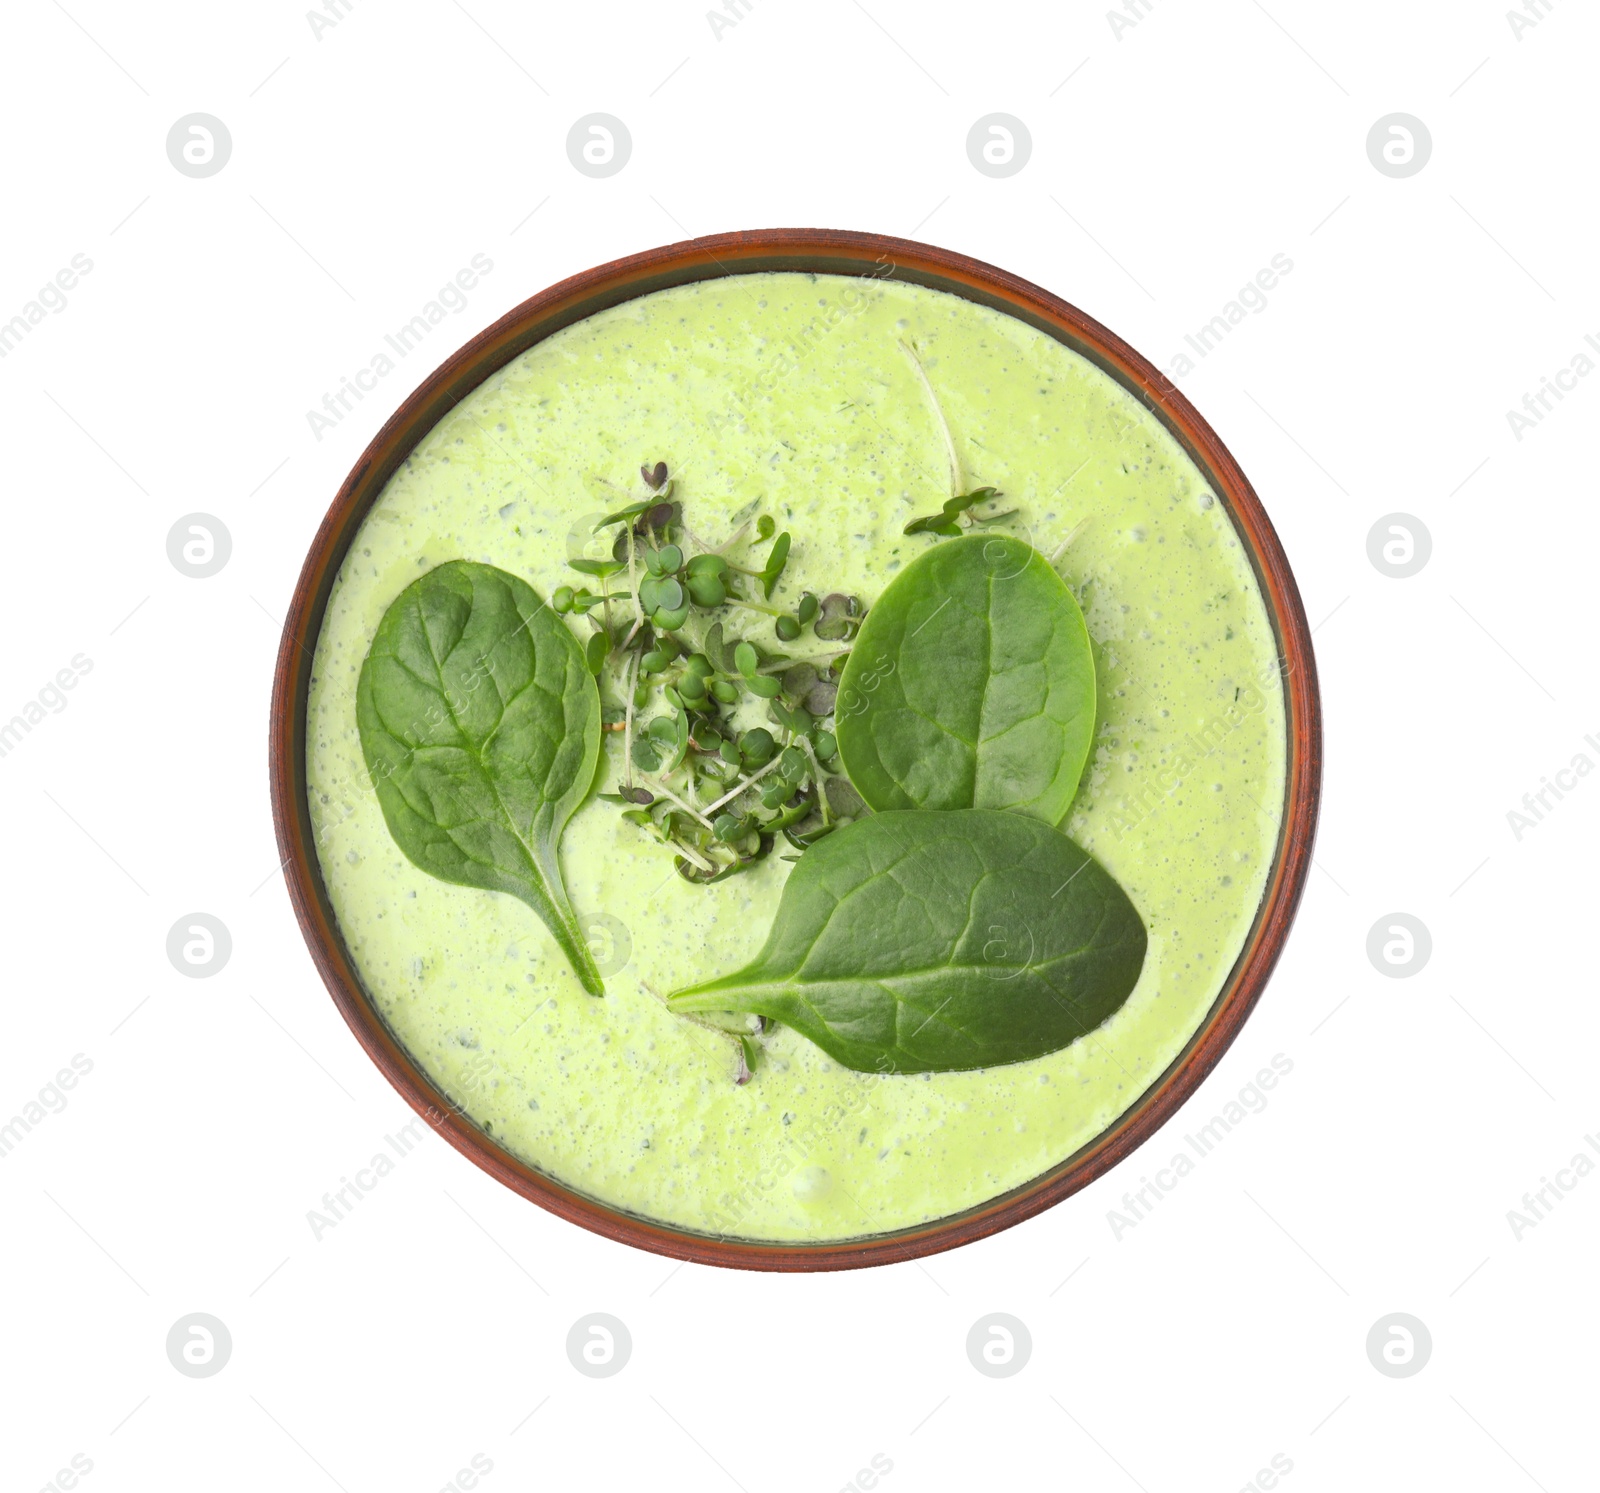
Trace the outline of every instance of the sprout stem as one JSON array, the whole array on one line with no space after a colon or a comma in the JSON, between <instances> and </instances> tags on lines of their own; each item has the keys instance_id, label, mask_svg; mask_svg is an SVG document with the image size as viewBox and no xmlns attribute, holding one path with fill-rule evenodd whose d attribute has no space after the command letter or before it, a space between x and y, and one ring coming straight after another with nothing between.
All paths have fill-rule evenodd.
<instances>
[{"instance_id":1,"label":"sprout stem","mask_svg":"<svg viewBox=\"0 0 1600 1493\"><path fill-rule=\"evenodd\" d=\"M800 736L798 740L808 760L824 826L830 825L831 818L827 795L818 760L808 737Z\"/></svg>"},{"instance_id":2,"label":"sprout stem","mask_svg":"<svg viewBox=\"0 0 1600 1493\"><path fill-rule=\"evenodd\" d=\"M701 822L708 829L712 827L710 819L703 813L686 802L658 780L646 774L640 774L640 781L649 788Z\"/></svg>"},{"instance_id":3,"label":"sprout stem","mask_svg":"<svg viewBox=\"0 0 1600 1493\"><path fill-rule=\"evenodd\" d=\"M717 865L704 857L682 840L673 837L670 841L671 845L688 861L702 871L709 872L714 874L718 869Z\"/></svg>"},{"instance_id":4,"label":"sprout stem","mask_svg":"<svg viewBox=\"0 0 1600 1493\"><path fill-rule=\"evenodd\" d=\"M1052 567L1059 561L1071 544L1085 528L1089 521L1087 515L1073 527L1052 553L1049 558L1049 562Z\"/></svg>"},{"instance_id":5,"label":"sprout stem","mask_svg":"<svg viewBox=\"0 0 1600 1493\"><path fill-rule=\"evenodd\" d=\"M781 754L777 754L771 761L759 770L745 778L721 798L706 807L705 813L713 813L736 797L747 788L759 781L777 768L781 760Z\"/></svg>"},{"instance_id":6,"label":"sprout stem","mask_svg":"<svg viewBox=\"0 0 1600 1493\"><path fill-rule=\"evenodd\" d=\"M961 495L961 467L951 433L940 404L918 354L908 341L901 340L899 345L910 361L935 414L942 436L948 463L950 488L950 496L955 497Z\"/></svg>"},{"instance_id":7,"label":"sprout stem","mask_svg":"<svg viewBox=\"0 0 1600 1493\"><path fill-rule=\"evenodd\" d=\"M706 552L724 557L727 550L731 548L742 540L750 529L750 525L747 520L720 546Z\"/></svg>"},{"instance_id":8,"label":"sprout stem","mask_svg":"<svg viewBox=\"0 0 1600 1493\"><path fill-rule=\"evenodd\" d=\"M624 730L625 780L628 787L633 787L633 757L631 748L637 675L640 655L635 652L629 654L629 662L624 672L626 696Z\"/></svg>"},{"instance_id":9,"label":"sprout stem","mask_svg":"<svg viewBox=\"0 0 1600 1493\"><path fill-rule=\"evenodd\" d=\"M644 622L644 614L638 596L638 589L633 525L629 522L625 527L626 539L629 589L635 612L635 622L623 646L627 646Z\"/></svg>"}]
</instances>

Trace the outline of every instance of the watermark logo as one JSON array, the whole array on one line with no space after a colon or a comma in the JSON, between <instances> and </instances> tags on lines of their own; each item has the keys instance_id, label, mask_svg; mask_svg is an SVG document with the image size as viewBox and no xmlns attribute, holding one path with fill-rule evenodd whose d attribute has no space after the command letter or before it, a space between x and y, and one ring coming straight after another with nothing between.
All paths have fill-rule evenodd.
<instances>
[{"instance_id":1,"label":"watermark logo","mask_svg":"<svg viewBox=\"0 0 1600 1493\"><path fill-rule=\"evenodd\" d=\"M1395 912L1378 919L1369 931L1366 943L1368 958L1378 972L1390 978L1407 978L1420 972L1430 960L1432 948L1431 934L1421 920L1410 914Z\"/></svg>"},{"instance_id":2,"label":"watermark logo","mask_svg":"<svg viewBox=\"0 0 1600 1493\"><path fill-rule=\"evenodd\" d=\"M1126 31L1134 29L1141 20L1149 16L1153 9L1153 0L1124 0L1121 13L1111 10L1106 13L1106 18L1115 39L1120 43Z\"/></svg>"},{"instance_id":3,"label":"watermark logo","mask_svg":"<svg viewBox=\"0 0 1600 1493\"><path fill-rule=\"evenodd\" d=\"M194 178L207 178L220 172L228 163L232 149L231 135L225 124L214 116L203 113L193 113L180 118L171 127L166 138L166 153L173 167L182 174Z\"/></svg>"},{"instance_id":4,"label":"watermark logo","mask_svg":"<svg viewBox=\"0 0 1600 1493\"><path fill-rule=\"evenodd\" d=\"M481 1479L491 1473L495 1467L495 1463L487 1454L480 1452L470 1457L470 1466L459 1468L454 1477L446 1482L438 1493L466 1493L475 1488Z\"/></svg>"},{"instance_id":5,"label":"watermark logo","mask_svg":"<svg viewBox=\"0 0 1600 1493\"><path fill-rule=\"evenodd\" d=\"M878 1483L894 1469L894 1462L884 1453L880 1452L872 1456L869 1466L858 1469L854 1477L841 1486L839 1493L865 1493L877 1487Z\"/></svg>"},{"instance_id":6,"label":"watermark logo","mask_svg":"<svg viewBox=\"0 0 1600 1493\"><path fill-rule=\"evenodd\" d=\"M169 530L166 541L167 555L174 568L190 578L202 579L217 575L226 565L231 555L231 535L225 524L215 516L203 513L191 513L179 518Z\"/></svg>"},{"instance_id":7,"label":"watermark logo","mask_svg":"<svg viewBox=\"0 0 1600 1493\"><path fill-rule=\"evenodd\" d=\"M1367 156L1376 170L1391 178L1408 178L1421 172L1428 163L1432 150L1431 134L1426 125L1415 116L1404 113L1394 113L1382 117L1371 126L1366 141Z\"/></svg>"},{"instance_id":8,"label":"watermark logo","mask_svg":"<svg viewBox=\"0 0 1600 1493\"><path fill-rule=\"evenodd\" d=\"M348 17L353 9L352 0L323 0L323 14L308 10L306 17L315 40L320 43L325 32L334 29L341 19Z\"/></svg>"},{"instance_id":9,"label":"watermark logo","mask_svg":"<svg viewBox=\"0 0 1600 1493\"><path fill-rule=\"evenodd\" d=\"M1405 1313L1390 1313L1374 1322L1367 1336L1366 1347L1368 1359L1379 1373L1392 1378L1407 1378L1421 1372L1431 1358L1432 1344L1430 1331L1420 1319Z\"/></svg>"},{"instance_id":10,"label":"watermark logo","mask_svg":"<svg viewBox=\"0 0 1600 1493\"><path fill-rule=\"evenodd\" d=\"M885 1081L884 1074L862 1075L843 1099L827 1105L808 1122L792 1124L786 1114L779 1137L768 1143L745 1173L739 1192L723 1192L709 1211L713 1224L725 1236L735 1233L760 1200L787 1180L795 1200L805 1207L823 1201L833 1191L833 1180L827 1169L812 1162L812 1155L825 1150L830 1138L843 1133L855 1120L870 1120L869 1111L878 1084ZM865 1144L871 1126L861 1124L857 1143Z\"/></svg>"},{"instance_id":11,"label":"watermark logo","mask_svg":"<svg viewBox=\"0 0 1600 1493\"><path fill-rule=\"evenodd\" d=\"M1568 765L1555 771L1553 775L1542 775L1540 788L1522 796L1522 811L1515 809L1507 811L1506 819L1515 841L1519 842L1528 831L1538 826L1565 796L1576 789L1582 779L1594 771L1595 763L1586 753L1580 751L1572 757ZM1586 745L1600 754L1600 740L1588 733L1584 738Z\"/></svg>"},{"instance_id":12,"label":"watermark logo","mask_svg":"<svg viewBox=\"0 0 1600 1493\"><path fill-rule=\"evenodd\" d=\"M94 663L87 655L80 653L73 656L69 666L61 668L13 717L0 723L0 757L8 756L36 726L45 722L47 710L50 714L61 714L69 702L64 692L74 689L83 676L92 671Z\"/></svg>"},{"instance_id":13,"label":"watermark logo","mask_svg":"<svg viewBox=\"0 0 1600 1493\"><path fill-rule=\"evenodd\" d=\"M1554 1178L1541 1176L1541 1187L1525 1192L1521 1200L1521 1210L1513 1209L1507 1211L1506 1217L1515 1241L1521 1243L1523 1235L1550 1216L1556 1204L1564 1202L1567 1194L1596 1169L1596 1163L1587 1155L1580 1152L1574 1154L1566 1167L1556 1168ZM1583 1139L1595 1153L1600 1154L1600 1137L1587 1133Z\"/></svg>"},{"instance_id":14,"label":"watermark logo","mask_svg":"<svg viewBox=\"0 0 1600 1493\"><path fill-rule=\"evenodd\" d=\"M167 955L174 968L187 977L201 979L220 973L230 959L232 947L231 936L225 924L212 914L195 912L179 918L168 932L166 943Z\"/></svg>"},{"instance_id":15,"label":"watermark logo","mask_svg":"<svg viewBox=\"0 0 1600 1493\"><path fill-rule=\"evenodd\" d=\"M191 1378L208 1378L220 1373L226 1366L232 1354L232 1341L230 1331L221 1320L207 1313L190 1313L178 1319L169 1330L166 1340L166 1350L169 1361L179 1373Z\"/></svg>"},{"instance_id":16,"label":"watermark logo","mask_svg":"<svg viewBox=\"0 0 1600 1493\"><path fill-rule=\"evenodd\" d=\"M1287 678L1292 666L1275 658L1262 664L1254 679L1235 687L1233 700L1224 713L1173 743L1172 760L1153 769L1139 781L1139 786L1119 800L1110 825L1120 840L1136 830L1155 812L1246 723L1266 711L1273 678Z\"/></svg>"},{"instance_id":17,"label":"watermark logo","mask_svg":"<svg viewBox=\"0 0 1600 1493\"><path fill-rule=\"evenodd\" d=\"M433 295L413 317L382 336L386 350L379 349L364 366L340 378L337 390L324 393L320 408L309 409L306 416L311 433L319 443L327 432L334 430L364 397L378 388L380 380L396 370L398 359L404 359L420 348L436 328L467 309L469 293L496 267L488 255L480 251Z\"/></svg>"},{"instance_id":18,"label":"watermark logo","mask_svg":"<svg viewBox=\"0 0 1600 1493\"><path fill-rule=\"evenodd\" d=\"M58 1113L68 1106L67 1092L76 1087L80 1079L93 1071L94 1062L81 1052L71 1058L70 1065L59 1070L53 1080L44 1084L35 1096L19 1107L19 1111L0 1124L0 1158L5 1157L35 1128L41 1124L52 1114Z\"/></svg>"},{"instance_id":19,"label":"watermark logo","mask_svg":"<svg viewBox=\"0 0 1600 1493\"><path fill-rule=\"evenodd\" d=\"M870 696L885 680L896 672L896 663L887 653L880 653L869 668L863 671L859 677L859 687L852 687L835 696L836 716L849 717L864 713L871 703Z\"/></svg>"},{"instance_id":20,"label":"watermark logo","mask_svg":"<svg viewBox=\"0 0 1600 1493\"><path fill-rule=\"evenodd\" d=\"M1115 1241L1121 1242L1125 1234L1149 1217L1178 1183L1197 1170L1198 1162L1211 1154L1224 1138L1251 1115L1262 1112L1269 1105L1268 1093L1295 1068L1292 1060L1280 1051L1246 1084L1205 1123L1182 1137L1194 1154L1176 1153L1166 1166L1155 1168L1153 1176L1141 1175L1139 1188L1124 1192L1120 1208L1109 1209L1106 1216Z\"/></svg>"},{"instance_id":21,"label":"watermark logo","mask_svg":"<svg viewBox=\"0 0 1600 1493\"><path fill-rule=\"evenodd\" d=\"M1032 1345L1030 1331L1020 1319L1005 1313L992 1313L978 1319L969 1330L966 1341L967 1356L972 1365L979 1373L992 1378L1011 1377L1021 1372L1031 1357Z\"/></svg>"},{"instance_id":22,"label":"watermark logo","mask_svg":"<svg viewBox=\"0 0 1600 1493\"><path fill-rule=\"evenodd\" d=\"M1374 568L1381 574L1391 578L1408 578L1420 572L1430 560L1432 547L1431 534L1420 519L1405 513L1391 513L1379 518L1370 529L1366 541L1367 554Z\"/></svg>"},{"instance_id":23,"label":"watermark logo","mask_svg":"<svg viewBox=\"0 0 1600 1493\"><path fill-rule=\"evenodd\" d=\"M1266 1493L1275 1488L1281 1479L1293 1471L1294 1463L1285 1453L1278 1453L1271 1458L1269 1465L1258 1469L1254 1477L1246 1482L1240 1489L1240 1493Z\"/></svg>"},{"instance_id":24,"label":"watermark logo","mask_svg":"<svg viewBox=\"0 0 1600 1493\"><path fill-rule=\"evenodd\" d=\"M1513 10L1507 12L1507 20L1515 38L1519 43L1523 40L1524 33L1535 28L1540 20L1548 18L1553 10L1553 0L1523 0L1522 14Z\"/></svg>"},{"instance_id":25,"label":"watermark logo","mask_svg":"<svg viewBox=\"0 0 1600 1493\"><path fill-rule=\"evenodd\" d=\"M606 178L616 175L628 164L632 149L631 135L626 125L615 116L603 113L594 113L582 117L571 126L566 141L568 158L575 169L584 175L594 178Z\"/></svg>"},{"instance_id":26,"label":"watermark logo","mask_svg":"<svg viewBox=\"0 0 1600 1493\"><path fill-rule=\"evenodd\" d=\"M94 1470L95 1464L86 1453L78 1453L71 1458L70 1465L59 1468L56 1472L54 1478L41 1485L40 1493L68 1493L78 1485L82 1478Z\"/></svg>"},{"instance_id":27,"label":"watermark logo","mask_svg":"<svg viewBox=\"0 0 1600 1493\"><path fill-rule=\"evenodd\" d=\"M414 1151L425 1133L424 1123L435 1128L444 1123L445 1115L431 1107L424 1116L413 1119L394 1133L383 1137L394 1158L380 1151L373 1155L366 1166L355 1169L354 1177L342 1176L338 1187L324 1193L320 1207L306 1211L306 1219L316 1242L321 1243L325 1235L347 1219L383 1179L394 1173L398 1159L404 1159Z\"/></svg>"},{"instance_id":28,"label":"watermark logo","mask_svg":"<svg viewBox=\"0 0 1600 1493\"><path fill-rule=\"evenodd\" d=\"M734 28L738 23L742 15L748 15L753 8L749 0L724 0L723 12L708 11L706 17L714 38L720 43L724 31Z\"/></svg>"},{"instance_id":29,"label":"watermark logo","mask_svg":"<svg viewBox=\"0 0 1600 1493\"><path fill-rule=\"evenodd\" d=\"M1266 309L1270 303L1268 294L1279 287L1282 278L1294 271L1294 262L1285 252L1278 252L1224 304L1220 311L1192 334L1185 333L1184 341L1203 359L1215 351L1235 328ZM1174 380L1192 372L1198 364L1186 353L1179 353L1169 361L1168 376Z\"/></svg>"},{"instance_id":30,"label":"watermark logo","mask_svg":"<svg viewBox=\"0 0 1600 1493\"><path fill-rule=\"evenodd\" d=\"M594 960L598 973L604 978L621 972L630 962L632 951L631 935L627 926L619 919L607 913L580 915L578 921Z\"/></svg>"},{"instance_id":31,"label":"watermark logo","mask_svg":"<svg viewBox=\"0 0 1600 1493\"><path fill-rule=\"evenodd\" d=\"M45 321L47 313L58 314L66 309L68 302L66 293L76 288L81 277L91 273L95 264L86 254L78 253L24 304L21 311L6 321L0 322L0 359L13 352L35 327Z\"/></svg>"},{"instance_id":32,"label":"watermark logo","mask_svg":"<svg viewBox=\"0 0 1600 1493\"><path fill-rule=\"evenodd\" d=\"M1581 349L1569 359L1569 366L1559 369L1552 375L1541 377L1538 389L1523 395L1522 410L1508 410L1506 416L1509 428L1518 444L1524 439L1526 432L1536 429L1565 397L1579 388L1579 381L1594 371L1595 363L1587 351ZM1584 338L1591 350L1600 354L1600 340L1591 332Z\"/></svg>"},{"instance_id":33,"label":"watermark logo","mask_svg":"<svg viewBox=\"0 0 1600 1493\"><path fill-rule=\"evenodd\" d=\"M1012 177L1022 171L1030 159L1032 148L1031 133L1021 120L1009 114L993 113L980 118L970 127L966 140L967 156L974 168L984 175L996 178Z\"/></svg>"},{"instance_id":34,"label":"watermark logo","mask_svg":"<svg viewBox=\"0 0 1600 1493\"><path fill-rule=\"evenodd\" d=\"M785 336L784 343L764 358L765 365L756 379L761 393L771 395L780 382L800 367L801 363L817 351L830 333L881 300L863 287L874 281L893 277L897 263L879 254L872 270L855 277L835 294L823 295L824 308L797 333ZM844 631L817 634L835 639L847 636ZM825 599L823 609L826 618L829 610Z\"/></svg>"},{"instance_id":35,"label":"watermark logo","mask_svg":"<svg viewBox=\"0 0 1600 1493\"><path fill-rule=\"evenodd\" d=\"M614 1316L603 1313L592 1313L575 1321L567 1335L566 1348L568 1359L579 1373L591 1378L607 1378L620 1373L631 1357L632 1347L631 1335L625 1324Z\"/></svg>"}]
</instances>

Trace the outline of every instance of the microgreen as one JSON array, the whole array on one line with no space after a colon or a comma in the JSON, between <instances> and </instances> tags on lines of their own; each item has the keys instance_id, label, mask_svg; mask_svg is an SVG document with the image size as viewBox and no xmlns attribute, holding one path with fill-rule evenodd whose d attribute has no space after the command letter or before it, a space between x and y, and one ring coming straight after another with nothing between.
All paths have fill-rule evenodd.
<instances>
[{"instance_id":1,"label":"microgreen","mask_svg":"<svg viewBox=\"0 0 1600 1493\"><path fill-rule=\"evenodd\" d=\"M645 463L639 470L648 495L607 515L595 530L613 529L610 560L574 559L570 566L600 589L561 587L552 595L552 608L563 615L586 616L594 630L583 659L609 697L621 699L622 785L610 796L629 821L675 851L679 874L705 885L758 863L782 835L797 847L855 817L833 807L845 782L830 719L837 677L865 611L854 596L803 594L791 610L772 605L796 540L753 504L736 515L732 535L717 544L704 542L687 529L666 463ZM779 645L795 644L807 627L839 650L798 666L771 648L770 635L741 636L735 618L770 617ZM857 797L855 815L869 812Z\"/></svg>"}]
</instances>

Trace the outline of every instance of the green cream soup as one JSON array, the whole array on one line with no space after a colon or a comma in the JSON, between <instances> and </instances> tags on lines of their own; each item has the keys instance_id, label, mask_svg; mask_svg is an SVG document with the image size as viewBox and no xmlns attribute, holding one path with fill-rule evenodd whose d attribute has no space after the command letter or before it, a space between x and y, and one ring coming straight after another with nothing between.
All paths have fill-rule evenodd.
<instances>
[{"instance_id":1,"label":"green cream soup","mask_svg":"<svg viewBox=\"0 0 1600 1493\"><path fill-rule=\"evenodd\" d=\"M1285 713L1272 626L1243 544L1199 469L1139 403L1079 355L1017 320L937 291L883 280L773 273L710 281L632 300L551 335L481 386L432 431L390 481L358 533L333 587L316 653L307 743L311 809L324 878L345 940L378 1011L421 1067L495 1141L559 1182L621 1210L695 1231L763 1240L836 1240L904 1228L974 1207L1047 1171L1114 1123L1176 1057L1214 1002L1249 933L1270 869L1285 786ZM794 608L803 592L853 592L870 605L904 565L940 539L901 532L950 493L943 435L902 341L915 346L949 423L966 485L993 484L1020 513L1004 527L1055 560L1086 616L1099 681L1092 758L1062 830L1095 856L1129 894L1149 933L1148 954L1132 997L1092 1035L1042 1059L976 1072L887 1077L847 1071L791 1030L776 1031L750 1083L736 1085L733 1043L667 1012L667 992L743 965L760 949L791 864L779 854L710 887L680 879L667 849L592 796L573 818L559 851L573 905L591 920L607 997L587 996L538 917L514 898L441 883L410 863L392 840L363 762L355 710L357 677L381 616L405 586L446 560L483 561L525 578L541 595L585 581L565 566L570 555L603 553L594 522L641 495L639 463L667 462L689 531L719 545L753 501L794 538L774 603ZM730 628L795 657L823 651L812 635L779 645L768 617L740 611ZM612 790L622 773L621 737L608 732L598 789Z\"/></svg>"}]
</instances>

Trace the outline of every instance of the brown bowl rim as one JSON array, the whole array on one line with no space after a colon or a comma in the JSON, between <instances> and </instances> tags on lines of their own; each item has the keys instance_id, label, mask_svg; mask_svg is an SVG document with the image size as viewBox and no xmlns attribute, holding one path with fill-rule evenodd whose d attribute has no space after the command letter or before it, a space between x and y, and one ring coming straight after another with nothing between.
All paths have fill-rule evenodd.
<instances>
[{"instance_id":1,"label":"brown bowl rim","mask_svg":"<svg viewBox=\"0 0 1600 1493\"><path fill-rule=\"evenodd\" d=\"M753 1270L806 1271L856 1268L914 1260L976 1241L1031 1218L1092 1182L1153 1136L1198 1087L1237 1036L1277 962L1308 878L1320 799L1321 709L1311 638L1299 592L1280 542L1250 482L1216 433L1170 379L1110 330L1052 293L999 268L943 248L874 233L813 229L767 229L725 233L662 246L588 269L529 298L458 350L407 396L352 467L311 542L283 628L271 696L269 767L274 826L291 902L314 963L343 1018L371 1060L411 1107L464 1156L523 1197L604 1237L682 1261ZM447 1100L398 1043L367 996L339 933L314 853L305 775L305 727L312 658L333 580L366 513L405 457L465 395L540 339L598 310L672 285L774 269L885 276L939 288L1018 317L1088 357L1142 401L1207 473L1246 544L1271 612L1285 687L1288 756L1283 821L1271 876L1250 935L1200 1028L1164 1072L1112 1126L1038 1178L972 1209L893 1233L815 1244L747 1240L700 1234L621 1211L565 1186L502 1149Z\"/></svg>"}]
</instances>

